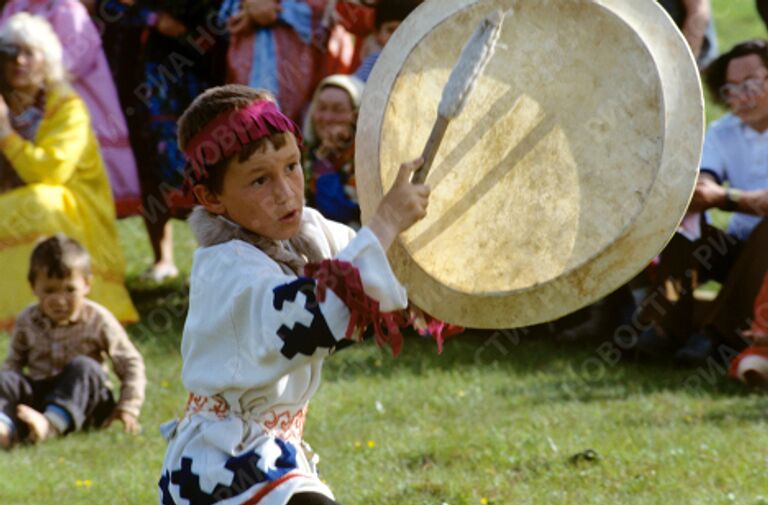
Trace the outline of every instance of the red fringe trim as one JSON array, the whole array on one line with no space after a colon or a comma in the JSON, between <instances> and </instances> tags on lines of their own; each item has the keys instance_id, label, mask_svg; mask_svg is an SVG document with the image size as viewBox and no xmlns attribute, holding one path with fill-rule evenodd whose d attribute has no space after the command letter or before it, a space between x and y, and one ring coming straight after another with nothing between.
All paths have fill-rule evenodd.
<instances>
[{"instance_id":1,"label":"red fringe trim","mask_svg":"<svg viewBox=\"0 0 768 505\"><path fill-rule=\"evenodd\" d=\"M338 260L324 260L318 263L310 263L305 266L305 274L315 279L317 283L317 298L320 303L325 301L327 290L333 291L349 309L351 317L344 337L351 338L358 329L361 337L367 327L373 326L376 343L381 347L389 345L395 357L402 351L403 338L401 328L413 325L413 319L407 315L407 311L380 312L379 302L365 294L358 269L350 263ZM439 354L442 350L445 338L461 332L463 328L442 322L427 315L427 330L418 330L422 336L430 335L436 340Z\"/></svg>"},{"instance_id":2,"label":"red fringe trim","mask_svg":"<svg viewBox=\"0 0 768 505\"><path fill-rule=\"evenodd\" d=\"M443 321L434 318L425 313L424 315L426 318L427 326L426 330L416 329L421 336L432 336L436 341L438 348L438 353L441 354L443 350L443 345L446 338L462 333L465 329L463 327L447 323Z\"/></svg>"}]
</instances>

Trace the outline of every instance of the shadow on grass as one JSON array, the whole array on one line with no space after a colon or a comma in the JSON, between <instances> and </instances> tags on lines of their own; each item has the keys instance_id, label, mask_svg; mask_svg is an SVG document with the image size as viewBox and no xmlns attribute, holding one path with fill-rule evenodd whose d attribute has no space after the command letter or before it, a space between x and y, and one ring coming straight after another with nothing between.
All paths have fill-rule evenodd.
<instances>
[{"instance_id":1,"label":"shadow on grass","mask_svg":"<svg viewBox=\"0 0 768 505\"><path fill-rule=\"evenodd\" d=\"M498 331L470 330L447 341L442 355L438 355L436 344L431 339L420 337L412 331L406 331L403 352L393 359L389 350L378 350L371 341L342 350L326 362L325 380L332 382L353 379L357 376L399 377L405 374L416 376L432 373L468 373L475 369L489 369L509 374L510 380L502 386L494 386L501 395L534 395L533 402L569 401L586 402L620 400L635 396L669 391L686 392L691 396L734 397L749 395L750 391L727 377L727 367L723 361L713 360L696 369L677 369L670 363L641 363L623 354L612 342L570 343L557 342L535 329L519 329ZM178 352L188 305L188 286L185 275L161 285L129 279L131 295L141 315L141 322L128 328L132 338L141 343Z\"/></svg>"},{"instance_id":2,"label":"shadow on grass","mask_svg":"<svg viewBox=\"0 0 768 505\"><path fill-rule=\"evenodd\" d=\"M723 408L707 413L702 419L706 421L715 424L721 424L725 426L731 426L735 423L765 423L768 419L766 413L768 410L768 397L764 392L758 392L752 391L755 397L748 399L752 401L741 403L737 409L731 408Z\"/></svg>"},{"instance_id":3,"label":"shadow on grass","mask_svg":"<svg viewBox=\"0 0 768 505\"><path fill-rule=\"evenodd\" d=\"M684 392L690 396L721 397L739 397L753 394L750 390L727 377L727 365L714 359L701 367L693 369L678 369L671 363L640 363L630 356L619 355L616 349L601 348L599 344L560 343L546 338L516 338L513 332L491 332L471 330L446 342L443 354L438 356L434 342L408 332L401 355L393 359L389 350L376 350L372 342L366 342L361 348L351 347L326 361L324 379L330 382L352 380L357 376L380 376L386 378L409 374L416 377L434 373L470 373L473 367L509 373L509 382L493 386L498 394L509 397L525 395L532 404L560 401L589 402L623 400L634 396L668 392Z\"/></svg>"}]
</instances>

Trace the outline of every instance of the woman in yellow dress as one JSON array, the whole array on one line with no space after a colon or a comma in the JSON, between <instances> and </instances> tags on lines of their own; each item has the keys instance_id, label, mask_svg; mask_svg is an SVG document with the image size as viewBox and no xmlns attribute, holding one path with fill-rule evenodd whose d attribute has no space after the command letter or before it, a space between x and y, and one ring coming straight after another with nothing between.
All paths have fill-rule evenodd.
<instances>
[{"instance_id":1,"label":"woman in yellow dress","mask_svg":"<svg viewBox=\"0 0 768 505\"><path fill-rule=\"evenodd\" d=\"M90 298L107 307L121 322L135 322L139 318L124 285L124 259L118 243L114 205L106 172L85 104L67 84L62 63L62 49L58 38L45 20L25 13L13 15L0 30L0 198L0 326L8 327L17 313L35 299L26 278L31 249L40 238L60 231L79 241L89 250L93 260L94 280Z\"/></svg>"}]
</instances>

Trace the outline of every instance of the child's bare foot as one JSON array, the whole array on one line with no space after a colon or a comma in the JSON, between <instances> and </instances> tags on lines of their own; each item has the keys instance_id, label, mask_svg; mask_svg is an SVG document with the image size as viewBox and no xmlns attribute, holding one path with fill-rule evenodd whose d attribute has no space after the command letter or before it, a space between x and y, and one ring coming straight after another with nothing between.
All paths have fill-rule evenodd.
<instances>
[{"instance_id":1,"label":"child's bare foot","mask_svg":"<svg viewBox=\"0 0 768 505\"><path fill-rule=\"evenodd\" d=\"M11 428L4 422L0 422L0 449L9 449L12 443L12 437Z\"/></svg>"},{"instance_id":2,"label":"child's bare foot","mask_svg":"<svg viewBox=\"0 0 768 505\"><path fill-rule=\"evenodd\" d=\"M24 422L27 426L29 430L29 435L32 442L35 443L41 442L49 438L55 434L55 429L51 424L47 417L42 413L26 405L21 404L17 406L17 415L20 421Z\"/></svg>"}]
</instances>

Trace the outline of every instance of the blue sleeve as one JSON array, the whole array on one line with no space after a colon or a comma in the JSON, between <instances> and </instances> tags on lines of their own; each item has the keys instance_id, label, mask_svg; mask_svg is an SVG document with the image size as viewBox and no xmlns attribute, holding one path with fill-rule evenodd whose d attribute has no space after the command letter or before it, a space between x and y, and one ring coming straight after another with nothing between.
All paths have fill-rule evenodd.
<instances>
[{"instance_id":1,"label":"blue sleeve","mask_svg":"<svg viewBox=\"0 0 768 505\"><path fill-rule=\"evenodd\" d=\"M703 147L701 163L700 167L702 172L709 173L714 176L719 183L721 183L728 179L727 175L725 155L722 148L720 131L716 128L710 127L706 134Z\"/></svg>"}]
</instances>

